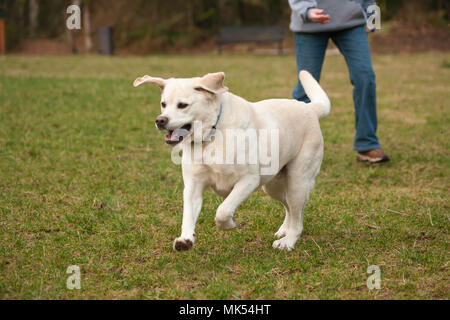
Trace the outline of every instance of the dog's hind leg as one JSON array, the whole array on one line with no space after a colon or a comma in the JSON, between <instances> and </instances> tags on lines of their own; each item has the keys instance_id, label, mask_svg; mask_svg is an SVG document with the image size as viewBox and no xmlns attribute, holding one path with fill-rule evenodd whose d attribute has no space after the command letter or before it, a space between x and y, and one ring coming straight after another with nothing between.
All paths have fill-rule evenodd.
<instances>
[{"instance_id":1,"label":"dog's hind leg","mask_svg":"<svg viewBox=\"0 0 450 320\"><path fill-rule=\"evenodd\" d=\"M287 218L287 230L284 231L285 235L280 239L273 242L273 247L279 249L292 250L295 244L302 232L303 228L303 211L309 196L310 191L314 185L314 180L320 169L320 165L322 160L323 149L319 148L313 148L307 147L302 150L298 156L287 165L287 174L286 199L288 211Z\"/></svg>"},{"instance_id":2,"label":"dog's hind leg","mask_svg":"<svg viewBox=\"0 0 450 320\"><path fill-rule=\"evenodd\" d=\"M278 230L275 234L275 236L279 239L285 236L289 227L289 220L290 222L289 215L289 209L288 205L283 203L285 210L285 216L284 220L282 224Z\"/></svg>"},{"instance_id":3,"label":"dog's hind leg","mask_svg":"<svg viewBox=\"0 0 450 320\"><path fill-rule=\"evenodd\" d=\"M286 172L288 171L284 167L273 179L262 187L263 191L274 199L280 201L283 205L285 209L285 217L283 223L275 234L276 238L281 238L285 236L288 229L289 219L289 209L286 196L287 194L287 179Z\"/></svg>"},{"instance_id":4,"label":"dog's hind leg","mask_svg":"<svg viewBox=\"0 0 450 320\"><path fill-rule=\"evenodd\" d=\"M310 187L306 184L302 184L291 188L290 192L288 192L287 200L289 207L289 211L287 215L287 227L284 231L284 236L278 240L274 241L273 246L275 248L281 249L292 250L297 240L301 234L303 229L303 210L307 200Z\"/></svg>"}]
</instances>

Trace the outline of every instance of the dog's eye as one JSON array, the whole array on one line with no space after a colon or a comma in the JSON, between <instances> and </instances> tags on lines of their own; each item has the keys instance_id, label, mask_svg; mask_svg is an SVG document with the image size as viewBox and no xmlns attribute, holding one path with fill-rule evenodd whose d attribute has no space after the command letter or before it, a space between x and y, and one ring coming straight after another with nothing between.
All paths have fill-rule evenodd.
<instances>
[{"instance_id":1,"label":"dog's eye","mask_svg":"<svg viewBox=\"0 0 450 320\"><path fill-rule=\"evenodd\" d=\"M166 103L165 102L161 102L162 109L163 108L167 107L166 106Z\"/></svg>"},{"instance_id":2,"label":"dog's eye","mask_svg":"<svg viewBox=\"0 0 450 320\"><path fill-rule=\"evenodd\" d=\"M185 103L180 103L182 102L178 103L177 107L181 109L185 108L189 105Z\"/></svg>"}]
</instances>

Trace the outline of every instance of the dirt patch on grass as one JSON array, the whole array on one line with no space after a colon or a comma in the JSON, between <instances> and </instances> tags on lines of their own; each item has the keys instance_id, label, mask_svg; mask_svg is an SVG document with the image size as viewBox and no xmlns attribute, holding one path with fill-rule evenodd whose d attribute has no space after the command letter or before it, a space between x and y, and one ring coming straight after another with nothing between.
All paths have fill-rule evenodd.
<instances>
[{"instance_id":1,"label":"dirt patch on grass","mask_svg":"<svg viewBox=\"0 0 450 320\"><path fill-rule=\"evenodd\" d=\"M373 36L371 40L371 47L373 52L380 53L413 53L431 51L450 51L450 28L440 28L428 25L417 26L415 25L406 25L399 22L392 22L388 33L386 34L380 33Z\"/></svg>"},{"instance_id":2,"label":"dirt patch on grass","mask_svg":"<svg viewBox=\"0 0 450 320\"><path fill-rule=\"evenodd\" d=\"M430 25L424 25L416 26L410 24L406 25L400 22L391 22L387 31L381 30L370 36L371 50L375 53L412 53L432 51L442 51L446 52L450 51L450 28L446 27L437 27ZM217 52L216 42L214 38L210 38L193 47L188 46L184 47L176 46L162 49L158 49L156 43L149 43L151 40L140 41L124 46L117 47L116 54L120 56L154 54L154 53L173 54L202 54L206 52ZM70 47L67 42L62 39L27 39L12 53L27 55L60 55L71 54ZM242 54L251 53L271 55L278 55L278 44L265 44L243 43L242 44L228 45L223 48L226 54ZM286 30L283 48L284 54L291 55L295 54L293 34L290 30ZM79 36L76 37L76 46L79 53L85 53L83 39ZM330 44L330 48L335 48L333 44Z\"/></svg>"},{"instance_id":3,"label":"dirt patch on grass","mask_svg":"<svg viewBox=\"0 0 450 320\"><path fill-rule=\"evenodd\" d=\"M21 45L14 53L17 53L23 55L66 55L71 53L68 44L63 41L59 40L45 39L26 39Z\"/></svg>"}]
</instances>

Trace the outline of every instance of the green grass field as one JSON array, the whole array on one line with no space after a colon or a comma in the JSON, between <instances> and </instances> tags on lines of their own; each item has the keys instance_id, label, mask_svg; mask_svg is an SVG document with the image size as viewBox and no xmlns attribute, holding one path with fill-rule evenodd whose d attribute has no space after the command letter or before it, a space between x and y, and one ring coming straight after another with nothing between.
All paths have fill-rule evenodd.
<instances>
[{"instance_id":1,"label":"green grass field","mask_svg":"<svg viewBox=\"0 0 450 320\"><path fill-rule=\"evenodd\" d=\"M325 143L324 161L305 211L303 233L293 252L281 252L270 247L284 216L283 207L260 191L252 195L236 212L237 229L226 232L215 228L214 216L221 199L208 190L197 226L197 241L192 251L177 253L172 250L172 241L180 233L183 189L180 167L170 161L170 147L164 144L163 134L154 128L154 119L159 113L159 88L151 86L133 88L132 81L143 74L166 77L189 77L216 71L226 71L226 84L232 92L252 101L289 96L296 81L295 57L291 56L203 56L122 58L82 57L24 57L8 56L0 59L0 298L5 299L396 299L449 299L449 202L450 54L432 53L422 55L374 56L374 67L377 75L380 141L393 161L376 167L356 162L352 147L354 128L352 93L344 60L340 55L327 57L321 82L332 102L332 114L321 122ZM381 290L369 290L366 285L368 265L378 265L381 269ZM68 290L66 268L77 264L81 269L81 290Z\"/></svg>"}]
</instances>

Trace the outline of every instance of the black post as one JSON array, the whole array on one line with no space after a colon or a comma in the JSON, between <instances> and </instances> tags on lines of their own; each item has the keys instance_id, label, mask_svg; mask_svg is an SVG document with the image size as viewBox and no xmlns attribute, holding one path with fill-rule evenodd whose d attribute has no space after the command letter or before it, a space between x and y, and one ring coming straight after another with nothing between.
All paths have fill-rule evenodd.
<instances>
[{"instance_id":1,"label":"black post","mask_svg":"<svg viewBox=\"0 0 450 320\"><path fill-rule=\"evenodd\" d=\"M98 49L100 54L109 55L113 55L114 53L114 40L113 35L114 31L112 27L107 26L103 26L98 29L98 44L99 48Z\"/></svg>"}]
</instances>

